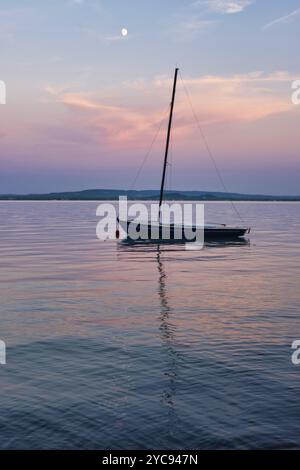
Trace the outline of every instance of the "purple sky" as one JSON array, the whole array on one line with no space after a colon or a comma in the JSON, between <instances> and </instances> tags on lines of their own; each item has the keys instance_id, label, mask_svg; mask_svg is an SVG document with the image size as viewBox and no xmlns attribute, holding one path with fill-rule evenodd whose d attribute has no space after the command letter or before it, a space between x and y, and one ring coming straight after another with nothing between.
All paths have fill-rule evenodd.
<instances>
[{"instance_id":1,"label":"purple sky","mask_svg":"<svg viewBox=\"0 0 300 470\"><path fill-rule=\"evenodd\" d=\"M229 190L248 193L299 194L300 105L292 104L292 82L300 78L300 70L296 47L298 43L300 16L300 1L259 0L150 0L26 0L2 0L0 8L0 38L1 56L0 79L6 83L7 103L0 106L0 193L19 193L76 190L91 188L129 188L161 122L162 126L149 157L136 185L137 189L158 188L163 155L167 113L170 98L174 66L178 64L200 123ZM222 190L194 120L181 80L179 80L172 137L172 165L169 169L168 184L169 189ZM122 36L121 28L127 28L128 36Z\"/></svg>"}]
</instances>

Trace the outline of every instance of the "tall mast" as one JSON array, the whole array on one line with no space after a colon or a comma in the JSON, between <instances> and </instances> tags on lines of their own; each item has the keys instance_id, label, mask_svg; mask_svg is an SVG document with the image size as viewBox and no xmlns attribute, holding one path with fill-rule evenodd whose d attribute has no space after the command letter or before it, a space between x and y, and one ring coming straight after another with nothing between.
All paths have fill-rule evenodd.
<instances>
[{"instance_id":1,"label":"tall mast","mask_svg":"<svg viewBox=\"0 0 300 470\"><path fill-rule=\"evenodd\" d=\"M178 70L180 69L176 68L175 71L173 87L172 95L172 99L170 107L170 111L168 127L166 145L165 151L164 162L160 191L159 210L159 220L160 222L161 208L163 197L165 180L167 163L169 147L171 131L172 123L173 112L175 99L176 89Z\"/></svg>"}]
</instances>

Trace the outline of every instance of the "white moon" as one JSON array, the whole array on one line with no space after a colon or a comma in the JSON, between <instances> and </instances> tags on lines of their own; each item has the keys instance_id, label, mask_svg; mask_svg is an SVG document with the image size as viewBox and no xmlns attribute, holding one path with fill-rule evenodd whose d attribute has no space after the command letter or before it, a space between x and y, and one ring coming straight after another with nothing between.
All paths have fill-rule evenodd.
<instances>
[{"instance_id":1,"label":"white moon","mask_svg":"<svg viewBox=\"0 0 300 470\"><path fill-rule=\"evenodd\" d=\"M122 36L124 36L124 37L128 35L128 30L125 28L124 27L121 31Z\"/></svg>"}]
</instances>

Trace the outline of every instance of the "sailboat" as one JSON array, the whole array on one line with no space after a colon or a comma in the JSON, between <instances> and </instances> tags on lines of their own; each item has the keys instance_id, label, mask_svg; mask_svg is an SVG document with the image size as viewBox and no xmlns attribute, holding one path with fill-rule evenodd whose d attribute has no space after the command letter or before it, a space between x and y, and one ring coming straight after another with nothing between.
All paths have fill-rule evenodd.
<instances>
[{"instance_id":1,"label":"sailboat","mask_svg":"<svg viewBox=\"0 0 300 470\"><path fill-rule=\"evenodd\" d=\"M130 241L132 231L130 230L130 226L134 228L133 232L140 232L146 235L147 240L156 241L165 241L164 233L168 233L167 241L178 239L178 234L180 231L182 235L181 240L185 238L183 226L179 226L174 223L167 224L162 221L162 206L164 197L164 193L170 143L174 107L175 101L177 80L179 68L175 68L172 95L167 132L162 175L161 181L158 214L158 220L154 221L150 220L146 221L136 221L133 219L122 220L118 216L117 221L126 233ZM190 227L193 231L204 230L204 241L211 240L219 240L238 239L250 233L250 227L242 226L232 226L225 224L206 224L198 228L195 224Z\"/></svg>"}]
</instances>

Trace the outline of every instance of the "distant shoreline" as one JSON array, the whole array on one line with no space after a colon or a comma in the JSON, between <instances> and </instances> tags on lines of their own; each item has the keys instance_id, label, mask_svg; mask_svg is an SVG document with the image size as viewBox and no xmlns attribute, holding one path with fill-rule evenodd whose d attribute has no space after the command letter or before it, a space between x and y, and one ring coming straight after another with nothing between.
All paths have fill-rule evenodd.
<instances>
[{"instance_id":1,"label":"distant shoreline","mask_svg":"<svg viewBox=\"0 0 300 470\"><path fill-rule=\"evenodd\" d=\"M128 200L151 201L155 201L159 199L159 190L138 190L132 191L107 189L93 189L91 190L65 192L57 192L41 194L4 194L0 195L0 201L111 201L118 200L119 196L126 196ZM287 196L252 194L230 193L207 191L165 191L164 200L175 201L198 201L215 202L219 201L254 202L300 202L300 196Z\"/></svg>"},{"instance_id":2,"label":"distant shoreline","mask_svg":"<svg viewBox=\"0 0 300 470\"><path fill-rule=\"evenodd\" d=\"M114 189L88 189L81 191L76 191L60 192L40 194L0 194L0 201L115 201L119 199L119 196L125 196L132 201L155 201L159 199L159 190L140 190L130 191ZM258 194L224 193L225 192L203 191L165 191L164 200L173 201L205 201L209 202L220 201L229 201L254 202L258 201L265 202L300 202L300 196L282 196Z\"/></svg>"}]
</instances>

